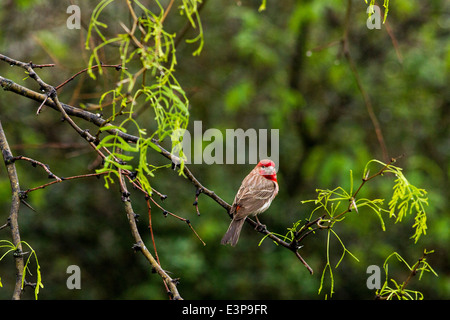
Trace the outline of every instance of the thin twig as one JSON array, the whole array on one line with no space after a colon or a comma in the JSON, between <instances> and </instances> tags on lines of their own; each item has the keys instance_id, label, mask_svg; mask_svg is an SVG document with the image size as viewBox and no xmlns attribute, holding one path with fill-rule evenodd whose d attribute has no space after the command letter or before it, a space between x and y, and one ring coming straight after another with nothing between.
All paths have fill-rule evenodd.
<instances>
[{"instance_id":1,"label":"thin twig","mask_svg":"<svg viewBox=\"0 0 450 320\"><path fill-rule=\"evenodd\" d=\"M151 206L148 198L147 197L146 201L148 209L149 227L150 232L152 241L153 247L155 254L156 260L159 265L161 265L157 251L156 246L153 229L152 224L151 210ZM164 285L166 289L167 292L169 292L169 288L166 282L164 280Z\"/></svg>"},{"instance_id":2,"label":"thin twig","mask_svg":"<svg viewBox=\"0 0 450 320\"><path fill-rule=\"evenodd\" d=\"M186 222L189 227L194 233L196 236L202 243L205 247L206 244L201 238L192 226L190 220L179 216L165 209L155 201L152 197L148 197L158 208L162 210L164 215L166 216L169 215L174 217L182 221Z\"/></svg>"},{"instance_id":3,"label":"thin twig","mask_svg":"<svg viewBox=\"0 0 450 320\"><path fill-rule=\"evenodd\" d=\"M26 194L37 190L46 188L48 186L61 182L66 181L83 178L94 177L98 177L102 175L110 173L111 172L103 172L99 173L96 173L79 175L68 177L64 177L59 180L56 180L42 185L37 187L32 188L22 191L25 195Z\"/></svg>"},{"instance_id":4,"label":"thin twig","mask_svg":"<svg viewBox=\"0 0 450 320\"><path fill-rule=\"evenodd\" d=\"M193 204L196 208L197 215L200 216L200 212L198 206L198 201L199 195L204 191L200 188L197 188L196 194L195 196L195 200Z\"/></svg>"},{"instance_id":5,"label":"thin twig","mask_svg":"<svg viewBox=\"0 0 450 320\"><path fill-rule=\"evenodd\" d=\"M351 21L352 0L347 0L347 8L345 22L344 31L342 39L342 51L344 56L348 63L362 97L370 119L374 127L376 136L382 152L384 161L388 161L389 158L387 149L379 122L375 114L369 95L365 89L360 78L356 65L351 55L349 48L349 42L350 44L349 36Z\"/></svg>"},{"instance_id":6,"label":"thin twig","mask_svg":"<svg viewBox=\"0 0 450 320\"><path fill-rule=\"evenodd\" d=\"M404 291L409 282L417 273L417 271L420 265L426 258L426 257L428 254L425 250L421 258L419 258L407 278L402 285L401 290L402 291Z\"/></svg>"},{"instance_id":7,"label":"thin twig","mask_svg":"<svg viewBox=\"0 0 450 320\"><path fill-rule=\"evenodd\" d=\"M48 98L48 95L46 95L46 98L41 104L38 108L36 112L36 115L39 115L42 109L42 108L45 104Z\"/></svg>"},{"instance_id":8,"label":"thin twig","mask_svg":"<svg viewBox=\"0 0 450 320\"><path fill-rule=\"evenodd\" d=\"M169 289L168 293L172 299L177 300L183 300L179 293L176 284L178 283L168 275L165 270L163 270L158 262L149 251L146 247L141 237L136 224L135 214L132 207L131 200L122 202L124 203L125 211L127 215L131 229L132 235L135 241L135 248L139 248L139 250L150 263L154 271L159 274ZM125 183L124 178L125 177L121 176L123 186ZM126 191L127 190L122 190L122 193Z\"/></svg>"},{"instance_id":9,"label":"thin twig","mask_svg":"<svg viewBox=\"0 0 450 320\"><path fill-rule=\"evenodd\" d=\"M164 14L160 22L162 25L163 23L167 17L173 5L174 1L175 0L171 0L167 7L164 11Z\"/></svg>"},{"instance_id":10,"label":"thin twig","mask_svg":"<svg viewBox=\"0 0 450 320\"><path fill-rule=\"evenodd\" d=\"M88 71L88 70L92 70L96 69L100 67L103 68L103 67L108 68L116 68L114 69L119 70L122 68L121 64L113 65L106 65L102 64L100 65L96 65L89 68L86 68L78 72L65 81L59 85L55 87L55 91L59 89L71 81L76 77L81 74Z\"/></svg>"},{"instance_id":11,"label":"thin twig","mask_svg":"<svg viewBox=\"0 0 450 320\"><path fill-rule=\"evenodd\" d=\"M61 182L61 178L60 178L51 172L48 165L45 164L36 160L23 156L19 155L21 156L16 156L11 159L11 161L23 160L26 161L31 162L32 166L36 167L34 166L38 165L40 166L48 173L49 177L50 178L55 178L57 182Z\"/></svg>"}]
</instances>

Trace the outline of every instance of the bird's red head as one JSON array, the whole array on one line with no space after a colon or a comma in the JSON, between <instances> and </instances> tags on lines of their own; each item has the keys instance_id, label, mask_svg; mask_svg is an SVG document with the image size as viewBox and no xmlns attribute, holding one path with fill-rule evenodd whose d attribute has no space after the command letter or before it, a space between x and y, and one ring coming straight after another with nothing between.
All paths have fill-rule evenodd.
<instances>
[{"instance_id":1,"label":"bird's red head","mask_svg":"<svg viewBox=\"0 0 450 320\"><path fill-rule=\"evenodd\" d=\"M267 159L263 159L265 160L262 160L257 164L256 169L257 169L259 174L263 176L267 179L277 182L277 178L276 174L275 163L271 160Z\"/></svg>"}]
</instances>

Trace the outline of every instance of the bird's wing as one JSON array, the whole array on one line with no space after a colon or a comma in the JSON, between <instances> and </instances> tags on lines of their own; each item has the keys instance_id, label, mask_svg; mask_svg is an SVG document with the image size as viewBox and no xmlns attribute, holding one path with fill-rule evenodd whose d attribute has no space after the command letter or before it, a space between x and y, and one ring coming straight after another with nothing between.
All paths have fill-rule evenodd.
<instances>
[{"instance_id":1,"label":"bird's wing","mask_svg":"<svg viewBox=\"0 0 450 320\"><path fill-rule=\"evenodd\" d=\"M259 177L257 183L247 184L242 184L236 195L235 199L233 203L233 207L235 210L234 219L242 219L246 217L251 214L260 213L262 208L267 209L265 205L266 203L270 204L270 203L276 195L277 189L276 183L263 177Z\"/></svg>"}]
</instances>

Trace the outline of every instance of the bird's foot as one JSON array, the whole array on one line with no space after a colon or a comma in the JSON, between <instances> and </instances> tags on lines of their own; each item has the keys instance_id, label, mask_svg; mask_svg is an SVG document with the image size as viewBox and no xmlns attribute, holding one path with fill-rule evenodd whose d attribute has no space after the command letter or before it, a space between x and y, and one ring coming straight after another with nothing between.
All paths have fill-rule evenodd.
<instances>
[{"instance_id":1,"label":"bird's foot","mask_svg":"<svg viewBox=\"0 0 450 320\"><path fill-rule=\"evenodd\" d=\"M267 229L266 225L259 223L255 226L255 230L257 230L259 232L266 231Z\"/></svg>"}]
</instances>

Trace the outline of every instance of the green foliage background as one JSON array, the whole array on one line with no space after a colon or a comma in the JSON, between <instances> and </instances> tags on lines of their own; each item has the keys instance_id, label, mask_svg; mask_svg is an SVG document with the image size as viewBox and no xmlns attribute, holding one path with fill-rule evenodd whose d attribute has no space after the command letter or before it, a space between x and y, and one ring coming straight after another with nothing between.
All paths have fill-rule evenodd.
<instances>
[{"instance_id":1,"label":"green foliage background","mask_svg":"<svg viewBox=\"0 0 450 320\"><path fill-rule=\"evenodd\" d=\"M349 169L357 177L362 176L365 164L372 158L381 159L382 155L359 90L338 45L326 46L342 38L347 1L267 1L265 11L257 11L262 1L234 1L216 0L207 2L201 14L205 43L200 55L193 55L199 44L181 43L177 49L176 77L190 101L189 130L194 120L203 120L203 128L269 128L280 129L279 195L261 219L272 231L282 234L297 220L308 218L313 207L301 200L313 199L317 188L349 187ZM387 21L399 45L395 48L383 24L381 31L366 28L366 3L354 0L350 24L350 50L381 125L390 156L406 155L397 163L412 183L427 190L429 199L427 233L416 245L412 239L413 216L400 224L386 217L386 232L381 230L378 218L369 212L351 213L336 231L346 246L359 260L345 258L334 273L334 299L373 299L374 292L366 288L366 266L374 264L382 267L386 257L395 251L411 264L421 257L424 248L435 251L427 260L440 277L425 275L420 282L414 278L408 286L421 291L426 299L450 299L449 230L449 100L448 80L450 65L448 1L399 0L390 3ZM148 263L131 249L132 241L117 185L105 190L104 181L92 178L62 183L31 193L28 201L38 212L22 208L20 214L21 236L37 252L44 285L39 294L40 299L166 299L160 278L151 272ZM157 170L150 184L168 197L162 205L168 210L189 219L207 245L203 246L185 223L164 215L153 207L152 220L158 252L163 268L180 278L179 291L187 299L322 299L328 288L318 294L321 272L326 263L326 233L309 236L300 252L316 272L312 277L290 252L277 247L267 240L259 247L260 235L245 227L238 246L234 248L220 246L220 240L230 221L224 210L207 197L200 195L198 217L193 206L195 191L191 184L169 168ZM57 67L37 70L44 80L55 86L88 65L90 54L84 47L89 19L96 3L89 1L21 1L1 1L0 8L0 52L16 59L38 63L56 63ZM0 92L0 116L14 155L22 154L48 164L57 176L68 176L88 172L97 157L54 111L46 109L36 118L37 103L7 92ZM241 181L252 165L190 165L193 174L230 204ZM111 68L95 80L84 75L67 85L59 95L61 101L74 105L97 104L101 94L113 88L119 75ZM29 188L48 182L45 172L26 163L17 163L22 189ZM114 21L129 22L125 5L118 3L106 9L102 21L111 23L106 33L124 32ZM390 196L394 178L387 176L364 186L363 196L377 198ZM0 261L0 298L9 298L13 284L13 259ZM9 182L2 166L0 170L0 221L7 221L10 196ZM145 200L136 192L134 203L143 237L151 248ZM24 78L20 70L0 62L0 74L37 91L36 84ZM67 6L72 3L81 6L82 30L66 29ZM72 264L80 266L82 274L81 290L68 290L66 268ZM179 32L185 22L176 9L167 17L166 32ZM398 282L405 280L409 273L400 263L389 268ZM103 63L119 64L118 54L111 50L101 58ZM149 161L155 165L166 165L165 158L149 151ZM330 250L335 265L342 254L340 245L336 242ZM150 113L141 118L150 132L155 124ZM0 240L9 238L8 229L0 230ZM34 291L27 287L24 297L34 299ZM195 38L197 33L191 30L187 38Z\"/></svg>"}]
</instances>

